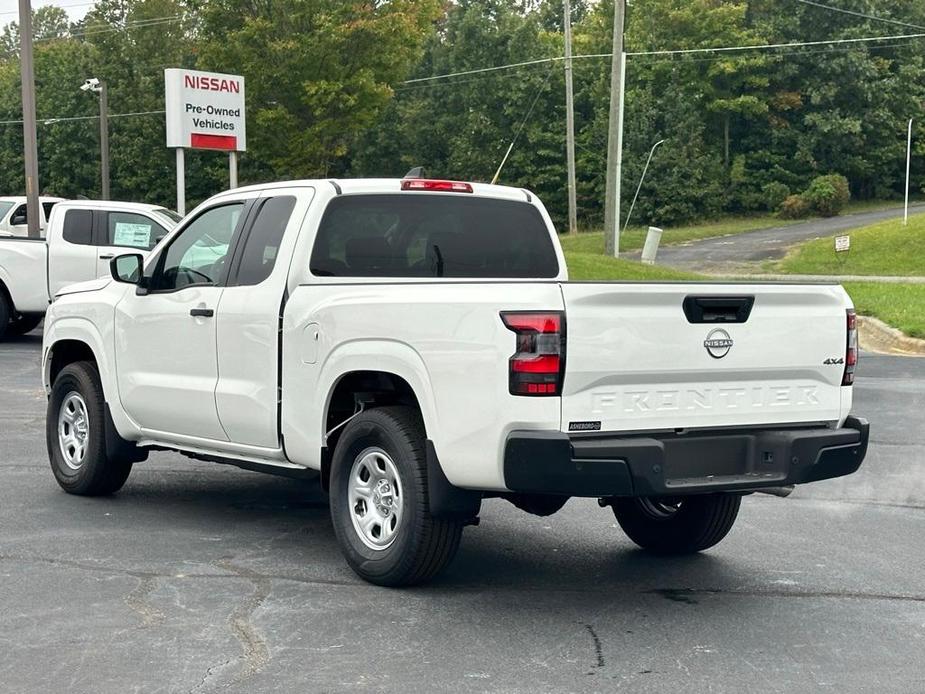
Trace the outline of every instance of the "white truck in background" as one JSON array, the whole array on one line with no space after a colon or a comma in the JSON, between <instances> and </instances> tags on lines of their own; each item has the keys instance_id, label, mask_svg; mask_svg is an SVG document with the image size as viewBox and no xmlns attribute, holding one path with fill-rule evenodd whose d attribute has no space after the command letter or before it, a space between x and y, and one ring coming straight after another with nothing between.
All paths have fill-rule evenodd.
<instances>
[{"instance_id":1,"label":"white truck in background","mask_svg":"<svg viewBox=\"0 0 925 694\"><path fill-rule=\"evenodd\" d=\"M27 205L25 196L1 196L0 201L0 238L9 236L24 237L28 235L27 220ZM39 201L39 229L44 232L53 209L56 204L63 202L64 198L40 196Z\"/></svg>"},{"instance_id":2,"label":"white truck in background","mask_svg":"<svg viewBox=\"0 0 925 694\"><path fill-rule=\"evenodd\" d=\"M125 202L84 200L58 202L53 207L45 238L8 237L0 236L0 340L7 334L23 334L35 328L42 319L54 295L64 286L109 275L109 259L130 249L146 253L174 227L179 217L174 213L160 206Z\"/></svg>"},{"instance_id":3,"label":"white truck in background","mask_svg":"<svg viewBox=\"0 0 925 694\"><path fill-rule=\"evenodd\" d=\"M850 412L857 351L855 317L850 299L838 284L571 282L551 219L535 196L522 189L456 181L375 179L299 181L241 188L215 196L195 209L144 259L137 253L112 259L112 279L66 287L48 310L43 343L43 378L47 394L46 443L53 475L67 493L87 495L115 493L150 450L175 450L196 458L285 476L319 476L329 494L333 529L349 566L365 580L394 587L428 580L454 558L464 526L476 523L483 498L502 497L527 512L549 516L574 496L598 498L634 542L656 553L693 553L717 544L732 528L743 496L854 473L865 457L870 427Z\"/></svg>"}]
</instances>

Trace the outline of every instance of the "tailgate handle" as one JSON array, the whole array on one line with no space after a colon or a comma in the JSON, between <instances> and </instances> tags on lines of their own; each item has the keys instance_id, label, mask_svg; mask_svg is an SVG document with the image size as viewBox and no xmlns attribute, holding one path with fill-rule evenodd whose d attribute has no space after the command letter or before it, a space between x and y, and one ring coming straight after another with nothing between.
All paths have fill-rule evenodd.
<instances>
[{"instance_id":1,"label":"tailgate handle","mask_svg":"<svg viewBox=\"0 0 925 694\"><path fill-rule=\"evenodd\" d=\"M754 296L686 296L683 302L683 309L688 322L694 324L717 323L743 323L747 321L754 303Z\"/></svg>"}]
</instances>

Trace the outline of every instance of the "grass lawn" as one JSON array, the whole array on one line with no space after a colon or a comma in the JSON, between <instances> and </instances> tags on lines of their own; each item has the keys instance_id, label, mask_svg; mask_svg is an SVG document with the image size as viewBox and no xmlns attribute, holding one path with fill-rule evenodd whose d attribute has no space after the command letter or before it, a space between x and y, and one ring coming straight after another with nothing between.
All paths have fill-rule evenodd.
<instances>
[{"instance_id":1,"label":"grass lawn","mask_svg":"<svg viewBox=\"0 0 925 694\"><path fill-rule=\"evenodd\" d=\"M698 239L730 235L761 229L792 224L792 220L782 220L772 215L755 216L729 217L718 220L677 227L665 228L660 245L675 245ZM564 233L559 235L560 242L565 250L585 253L602 254L604 250L603 232L586 232L573 236ZM620 245L621 251L641 250L647 233L647 227L628 227L626 232L621 234Z\"/></svg>"},{"instance_id":2,"label":"grass lawn","mask_svg":"<svg viewBox=\"0 0 925 694\"><path fill-rule=\"evenodd\" d=\"M791 225L805 220L782 220L771 213L754 215L730 216L715 220L664 229L660 245L676 245L699 239L725 236L774 227ZM575 236L564 234L558 235L564 250L585 253L604 253L603 232L582 232ZM648 227L638 226L630 226L621 236L621 251L629 251L640 250L643 246ZM885 209L900 206L901 202L895 201L865 200L849 202L842 214L848 214Z\"/></svg>"},{"instance_id":3,"label":"grass lawn","mask_svg":"<svg viewBox=\"0 0 925 694\"><path fill-rule=\"evenodd\" d=\"M832 238L823 238L803 244L774 266L775 271L797 274L830 274L920 276L925 275L925 215L910 216L908 226L903 228L901 220L890 220L850 232L851 250L836 257Z\"/></svg>"},{"instance_id":4,"label":"grass lawn","mask_svg":"<svg viewBox=\"0 0 925 694\"><path fill-rule=\"evenodd\" d=\"M844 285L855 304L858 314L874 316L913 337L925 338L925 284L905 284L866 282L855 282Z\"/></svg>"},{"instance_id":5,"label":"grass lawn","mask_svg":"<svg viewBox=\"0 0 925 694\"><path fill-rule=\"evenodd\" d=\"M566 251L566 259L570 280L644 280L653 281L676 280L695 280L704 279L703 277L692 273L688 273L657 265L647 265L637 262L605 256L601 254L574 252Z\"/></svg>"}]
</instances>

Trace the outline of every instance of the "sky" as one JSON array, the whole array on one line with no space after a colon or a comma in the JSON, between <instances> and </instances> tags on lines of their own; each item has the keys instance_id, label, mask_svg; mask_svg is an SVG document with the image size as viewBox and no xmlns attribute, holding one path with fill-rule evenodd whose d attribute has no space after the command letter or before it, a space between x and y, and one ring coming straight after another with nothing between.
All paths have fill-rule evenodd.
<instances>
[{"instance_id":1,"label":"sky","mask_svg":"<svg viewBox=\"0 0 925 694\"><path fill-rule=\"evenodd\" d=\"M36 8L47 5L55 5L61 7L67 11L71 20L76 21L83 17L94 3L86 0L60 0L56 1L46 0L32 0L32 6ZM0 27L12 21L18 21L18 0L0 0Z\"/></svg>"}]
</instances>

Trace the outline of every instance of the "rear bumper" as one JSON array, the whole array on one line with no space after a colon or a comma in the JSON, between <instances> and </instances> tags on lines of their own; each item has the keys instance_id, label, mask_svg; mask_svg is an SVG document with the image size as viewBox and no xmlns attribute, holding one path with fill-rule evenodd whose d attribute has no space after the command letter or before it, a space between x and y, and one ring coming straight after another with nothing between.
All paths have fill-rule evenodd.
<instances>
[{"instance_id":1,"label":"rear bumper","mask_svg":"<svg viewBox=\"0 0 925 694\"><path fill-rule=\"evenodd\" d=\"M673 495L718 492L747 491L812 482L851 474L859 468L866 454L869 435L869 423L862 418L848 417L842 429L817 428L736 430L650 436L570 436L560 432L512 431L506 442L504 460L505 485L513 492L548 493L590 497Z\"/></svg>"}]
</instances>

